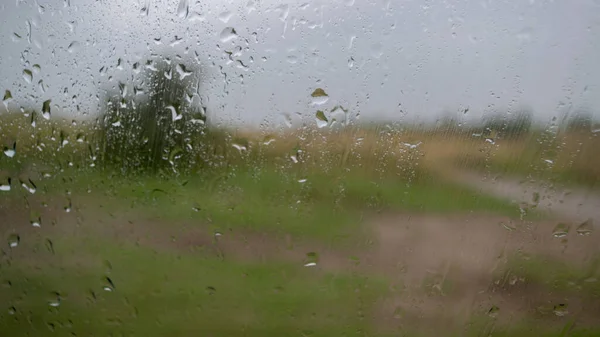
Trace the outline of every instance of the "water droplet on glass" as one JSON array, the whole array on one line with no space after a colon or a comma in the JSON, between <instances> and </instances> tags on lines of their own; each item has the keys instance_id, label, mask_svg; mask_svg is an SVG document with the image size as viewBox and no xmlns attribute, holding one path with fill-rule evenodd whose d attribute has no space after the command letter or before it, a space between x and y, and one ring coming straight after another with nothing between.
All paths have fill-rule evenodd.
<instances>
[{"instance_id":1,"label":"water droplet on glass","mask_svg":"<svg viewBox=\"0 0 600 337\"><path fill-rule=\"evenodd\" d=\"M11 91L7 90L5 90L5 93L3 97L3 103L7 110L8 110L8 104L12 99L13 97Z\"/></svg>"},{"instance_id":2,"label":"water droplet on glass","mask_svg":"<svg viewBox=\"0 0 600 337\"><path fill-rule=\"evenodd\" d=\"M171 105L168 106L164 108L169 111L171 112L172 120L173 121L181 120L183 118L182 114L178 114L178 113L175 107Z\"/></svg>"},{"instance_id":3,"label":"water droplet on glass","mask_svg":"<svg viewBox=\"0 0 600 337\"><path fill-rule=\"evenodd\" d=\"M146 0L144 4L140 10L140 14L143 16L148 16L149 14L150 0Z\"/></svg>"},{"instance_id":4,"label":"water droplet on glass","mask_svg":"<svg viewBox=\"0 0 600 337\"><path fill-rule=\"evenodd\" d=\"M57 292L52 292L50 296L50 298L48 302L49 306L54 307L59 307L61 303L61 298L59 293Z\"/></svg>"},{"instance_id":5,"label":"water droplet on glass","mask_svg":"<svg viewBox=\"0 0 600 337\"><path fill-rule=\"evenodd\" d=\"M265 145L269 145L274 142L275 142L275 138L271 136L266 136L263 141L264 146Z\"/></svg>"},{"instance_id":6,"label":"water droplet on glass","mask_svg":"<svg viewBox=\"0 0 600 337\"><path fill-rule=\"evenodd\" d=\"M316 112L316 121L318 128L322 128L328 125L329 122L323 111L320 110Z\"/></svg>"},{"instance_id":7,"label":"water droplet on glass","mask_svg":"<svg viewBox=\"0 0 600 337\"><path fill-rule=\"evenodd\" d=\"M103 290L107 291L108 292L112 292L116 289L115 288L113 281L108 277L105 277L104 280L105 285L103 286Z\"/></svg>"},{"instance_id":8,"label":"water droplet on glass","mask_svg":"<svg viewBox=\"0 0 600 337\"><path fill-rule=\"evenodd\" d=\"M54 250L53 243L50 239L46 239L45 242L46 249L51 253L53 254L55 253Z\"/></svg>"},{"instance_id":9,"label":"water droplet on glass","mask_svg":"<svg viewBox=\"0 0 600 337\"><path fill-rule=\"evenodd\" d=\"M41 226L41 218L39 218L35 220L31 220L31 224L33 227L40 228Z\"/></svg>"},{"instance_id":10,"label":"water droplet on glass","mask_svg":"<svg viewBox=\"0 0 600 337\"><path fill-rule=\"evenodd\" d=\"M10 248L14 248L18 246L20 242L20 236L16 234L10 234L7 240Z\"/></svg>"},{"instance_id":11,"label":"water droplet on glass","mask_svg":"<svg viewBox=\"0 0 600 337\"><path fill-rule=\"evenodd\" d=\"M553 311L556 316L562 317L567 315L568 314L568 310L566 309L568 308L567 304L558 304L554 306Z\"/></svg>"},{"instance_id":12,"label":"water droplet on glass","mask_svg":"<svg viewBox=\"0 0 600 337\"><path fill-rule=\"evenodd\" d=\"M236 38L237 37L237 33L235 29L232 27L227 27L223 29L220 34L220 41L224 43L228 42Z\"/></svg>"},{"instance_id":13,"label":"water droplet on glass","mask_svg":"<svg viewBox=\"0 0 600 337\"><path fill-rule=\"evenodd\" d=\"M567 236L568 233L571 226L565 223L560 223L553 229L553 233L552 231L553 236L557 238L561 238Z\"/></svg>"},{"instance_id":14,"label":"water droplet on glass","mask_svg":"<svg viewBox=\"0 0 600 337\"><path fill-rule=\"evenodd\" d=\"M178 17L186 19L189 13L189 1L187 0L180 0L177 10L177 13Z\"/></svg>"},{"instance_id":15,"label":"water droplet on glass","mask_svg":"<svg viewBox=\"0 0 600 337\"><path fill-rule=\"evenodd\" d=\"M311 95L312 99L312 105L315 106L322 105L328 102L329 98L328 94L321 88L317 88Z\"/></svg>"},{"instance_id":16,"label":"water droplet on glass","mask_svg":"<svg viewBox=\"0 0 600 337\"><path fill-rule=\"evenodd\" d=\"M51 116L51 101L50 99L43 102L42 111L42 115L44 119L49 120Z\"/></svg>"},{"instance_id":17,"label":"water droplet on glass","mask_svg":"<svg viewBox=\"0 0 600 337\"><path fill-rule=\"evenodd\" d=\"M240 154L248 149L247 148L245 145L242 145L234 143L233 145L232 143L232 147L233 147L238 150L238 151Z\"/></svg>"},{"instance_id":18,"label":"water droplet on glass","mask_svg":"<svg viewBox=\"0 0 600 337\"><path fill-rule=\"evenodd\" d=\"M27 83L31 83L33 79L33 75L32 71L28 69L24 69L22 75L24 79Z\"/></svg>"},{"instance_id":19,"label":"water droplet on glass","mask_svg":"<svg viewBox=\"0 0 600 337\"><path fill-rule=\"evenodd\" d=\"M507 230L512 231L516 230L516 226L513 220L509 220L507 221L503 221L499 223Z\"/></svg>"},{"instance_id":20,"label":"water droplet on glass","mask_svg":"<svg viewBox=\"0 0 600 337\"><path fill-rule=\"evenodd\" d=\"M16 308L14 306L10 306L12 307L9 307L8 312L9 315L15 315L16 311Z\"/></svg>"},{"instance_id":21,"label":"water droplet on glass","mask_svg":"<svg viewBox=\"0 0 600 337\"><path fill-rule=\"evenodd\" d=\"M6 147L4 149L4 153L7 157L12 158L15 156L16 152L16 142L14 142L12 148Z\"/></svg>"},{"instance_id":22,"label":"water droplet on glass","mask_svg":"<svg viewBox=\"0 0 600 337\"><path fill-rule=\"evenodd\" d=\"M80 43L77 41L72 41L69 45L67 50L68 50L69 53L73 53L78 51L80 46Z\"/></svg>"},{"instance_id":23,"label":"water droplet on glass","mask_svg":"<svg viewBox=\"0 0 600 337\"><path fill-rule=\"evenodd\" d=\"M6 184L1 184L0 187L0 191L10 191L11 189L11 178L9 177Z\"/></svg>"},{"instance_id":24,"label":"water droplet on glass","mask_svg":"<svg viewBox=\"0 0 600 337\"><path fill-rule=\"evenodd\" d=\"M233 12L229 11L225 11L220 14L219 15L219 20L223 22L224 23L228 23L230 19L231 19L234 14Z\"/></svg>"},{"instance_id":25,"label":"water droplet on glass","mask_svg":"<svg viewBox=\"0 0 600 337\"><path fill-rule=\"evenodd\" d=\"M248 14L253 13L251 12L256 11L256 0L249 0L247 4L246 5L246 9Z\"/></svg>"},{"instance_id":26,"label":"water droplet on glass","mask_svg":"<svg viewBox=\"0 0 600 337\"><path fill-rule=\"evenodd\" d=\"M303 183L307 182L307 179L305 178L301 179L298 180L299 183Z\"/></svg>"},{"instance_id":27,"label":"water droplet on glass","mask_svg":"<svg viewBox=\"0 0 600 337\"><path fill-rule=\"evenodd\" d=\"M182 80L188 76L189 76L193 73L192 72L187 70L185 66L182 64L178 64L176 68L176 70Z\"/></svg>"},{"instance_id":28,"label":"water droplet on glass","mask_svg":"<svg viewBox=\"0 0 600 337\"><path fill-rule=\"evenodd\" d=\"M306 254L306 257L304 266L307 267L312 267L317 265L318 259L318 254L315 252L310 252Z\"/></svg>"},{"instance_id":29,"label":"water droplet on glass","mask_svg":"<svg viewBox=\"0 0 600 337\"><path fill-rule=\"evenodd\" d=\"M495 306L492 306L488 311L488 316L493 317L497 317L500 310L499 307Z\"/></svg>"},{"instance_id":30,"label":"water droplet on glass","mask_svg":"<svg viewBox=\"0 0 600 337\"><path fill-rule=\"evenodd\" d=\"M28 183L24 181L21 181L21 186L25 189L32 194L34 194L35 193L37 188L36 187L34 183L33 183L29 178Z\"/></svg>"},{"instance_id":31,"label":"water droplet on glass","mask_svg":"<svg viewBox=\"0 0 600 337\"><path fill-rule=\"evenodd\" d=\"M591 218L580 224L576 229L576 231L579 235L584 236L588 236L592 234L593 228L593 221Z\"/></svg>"}]
</instances>

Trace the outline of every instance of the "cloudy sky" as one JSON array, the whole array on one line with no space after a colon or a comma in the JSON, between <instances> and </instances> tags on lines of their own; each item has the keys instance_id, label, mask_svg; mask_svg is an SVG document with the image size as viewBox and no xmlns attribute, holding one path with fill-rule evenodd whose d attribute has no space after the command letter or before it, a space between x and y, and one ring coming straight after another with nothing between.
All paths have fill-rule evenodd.
<instances>
[{"instance_id":1,"label":"cloudy sky","mask_svg":"<svg viewBox=\"0 0 600 337\"><path fill-rule=\"evenodd\" d=\"M100 89L124 83L130 93L142 85L136 71L144 68L148 59L170 53L173 62L179 62L175 54L197 63L202 70L202 83L193 100L207 107L211 118L230 124L282 126L287 116L297 125L302 118L313 123L316 110L328 111L338 105L350 108L351 119L434 119L443 112L457 114L468 119L478 119L487 110L513 111L526 105L534 110L537 118L547 119L562 111L584 107L600 117L600 0L551 1L543 0L496 1L464 0L460 1L392 0L321 0L284 1L266 0L6 0L0 6L0 65L2 69L0 89L10 91L14 99L5 102L12 110L21 106L41 108L44 101L51 99L53 116L92 116L97 113ZM323 88L330 98L316 102L310 96L316 88Z\"/></svg>"}]
</instances>

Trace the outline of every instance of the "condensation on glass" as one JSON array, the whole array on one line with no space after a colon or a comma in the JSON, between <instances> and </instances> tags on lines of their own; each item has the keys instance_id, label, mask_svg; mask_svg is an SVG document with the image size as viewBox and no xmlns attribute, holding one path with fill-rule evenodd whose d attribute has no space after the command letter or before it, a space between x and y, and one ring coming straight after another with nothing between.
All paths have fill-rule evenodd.
<instances>
[{"instance_id":1,"label":"condensation on glass","mask_svg":"<svg viewBox=\"0 0 600 337\"><path fill-rule=\"evenodd\" d=\"M15 0L0 3L0 242L0 331L8 336L62 335L385 336L600 335L599 207L600 83L600 2L563 2L534 0L518 2L349 0L279 1L266 0L200 1L192 0Z\"/></svg>"}]
</instances>

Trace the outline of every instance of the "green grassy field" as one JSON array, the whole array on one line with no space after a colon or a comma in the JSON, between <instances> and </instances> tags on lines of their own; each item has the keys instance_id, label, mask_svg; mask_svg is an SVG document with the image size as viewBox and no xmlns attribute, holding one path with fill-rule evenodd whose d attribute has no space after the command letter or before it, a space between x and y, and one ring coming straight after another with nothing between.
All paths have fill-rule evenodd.
<instances>
[{"instance_id":1,"label":"green grassy field","mask_svg":"<svg viewBox=\"0 0 600 337\"><path fill-rule=\"evenodd\" d=\"M226 140L214 158L220 165L182 173L122 173L119 168L91 167L86 142L78 143L79 133L64 125L55 125L56 130L67 127L70 144L58 148L60 131L38 130L47 147L60 150L36 152L37 142L26 137L28 128L2 129L17 141L17 155L0 159L1 185L11 178L10 191L0 192L0 227L3 237L0 271L0 332L9 336L83 336L94 335L153 336L177 335L238 336L365 336L428 335L408 320L402 331L380 323L381 301L388 297L408 295L409 290L399 290L396 272L375 267L367 262L376 241L369 219L386 214L450 216L480 214L518 219L519 206L448 182L421 165L420 152L397 151L403 139L387 142L387 134L362 141L365 146L354 148L339 140L350 135L339 134L328 140L298 145L294 140L279 139L274 143L282 148L252 147L246 152L236 150ZM472 324L457 331L445 330L450 335L528 336L545 322L530 322L528 316L505 325L474 315ZM536 288L551 289L553 276L563 283L580 278L587 270L567 269L559 274L549 274L543 264L519 265ZM600 332L576 326L568 336L593 336ZM299 146L305 149L299 163L293 164L289 158ZM336 259L324 268L318 258L331 253ZM547 336L566 336L564 329L548 328ZM448 286L448 297L466 290L455 286ZM597 297L597 289L592 286L581 294ZM425 325L436 327L435 314ZM428 291L424 298L444 296ZM33 227L31 222L41 219L41 228ZM234 236L229 245L220 243ZM314 260L316 267L304 266Z\"/></svg>"}]
</instances>

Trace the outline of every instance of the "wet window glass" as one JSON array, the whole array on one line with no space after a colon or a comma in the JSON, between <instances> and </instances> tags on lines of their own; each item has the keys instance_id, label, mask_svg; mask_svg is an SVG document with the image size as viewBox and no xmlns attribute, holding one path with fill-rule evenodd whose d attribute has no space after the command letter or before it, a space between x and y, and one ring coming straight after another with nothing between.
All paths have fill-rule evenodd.
<instances>
[{"instance_id":1,"label":"wet window glass","mask_svg":"<svg viewBox=\"0 0 600 337\"><path fill-rule=\"evenodd\" d=\"M600 336L600 151L600 1L471 1L314 0L298 1L250 0L5 0L0 8L0 336Z\"/></svg>"}]
</instances>

